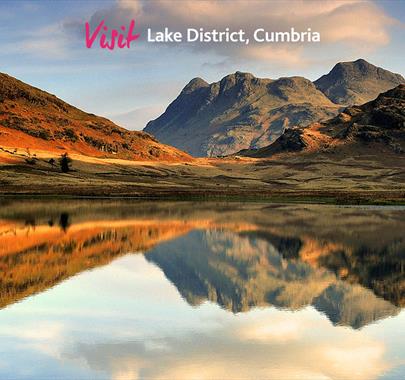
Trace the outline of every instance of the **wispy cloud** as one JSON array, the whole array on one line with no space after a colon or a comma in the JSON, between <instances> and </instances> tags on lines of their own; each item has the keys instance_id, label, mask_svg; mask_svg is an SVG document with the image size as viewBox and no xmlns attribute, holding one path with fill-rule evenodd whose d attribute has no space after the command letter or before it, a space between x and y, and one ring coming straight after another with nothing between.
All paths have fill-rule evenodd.
<instances>
[{"instance_id":1,"label":"wispy cloud","mask_svg":"<svg viewBox=\"0 0 405 380\"><path fill-rule=\"evenodd\" d=\"M1 53L4 54L26 55L45 59L56 59L58 60L66 58L72 55L72 46L78 41L72 34L67 32L66 23L60 22L47 25L29 31L23 30L14 31L14 39L7 43L3 44Z\"/></svg>"},{"instance_id":2,"label":"wispy cloud","mask_svg":"<svg viewBox=\"0 0 405 380\"><path fill-rule=\"evenodd\" d=\"M390 42L389 26L400 23L386 14L375 4L369 1L355 0L340 1L336 0L321 2L312 0L274 1L270 3L262 1L192 1L186 0L176 3L159 0L148 1L142 0L117 0L113 6L107 9L97 11L92 17L92 23L96 24L103 19L112 25L118 26L132 18L136 19L144 38L146 27L159 31L166 27L184 32L188 27L223 30L228 27L232 30L244 29L250 36L259 27L272 31L285 31L293 27L297 30L305 31L308 27L321 33L323 47L331 44L342 43L344 48L351 49L366 48L371 51ZM290 65L305 64L303 46L291 45L259 45L254 42L247 46L224 44L189 44L187 48L214 51L225 58L246 59L257 61L280 61L284 64Z\"/></svg>"}]
</instances>

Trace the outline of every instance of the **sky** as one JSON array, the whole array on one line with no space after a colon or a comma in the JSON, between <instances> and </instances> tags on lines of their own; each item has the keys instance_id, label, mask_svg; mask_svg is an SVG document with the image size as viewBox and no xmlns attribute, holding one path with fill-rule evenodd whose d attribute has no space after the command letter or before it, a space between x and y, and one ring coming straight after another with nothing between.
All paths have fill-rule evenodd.
<instances>
[{"instance_id":1,"label":"sky","mask_svg":"<svg viewBox=\"0 0 405 380\"><path fill-rule=\"evenodd\" d=\"M284 76L298 75L313 80L329 72L337 62L363 58L378 66L405 75L405 0L381 0L377 1L357 0L218 1L118 0L64 1L12 1L2 0L0 4L0 71L51 93L85 111L107 117L123 127L142 130L147 122L159 116L193 77L201 77L212 83L235 71L247 71L257 76L275 79ZM267 43L263 44L197 43L156 44L146 42L146 28L161 32L166 26L171 30L184 32L188 28L198 28L223 30L228 27L232 30L244 29L249 34L259 27L269 31L305 30L309 27L321 34L321 43ZM90 49L86 47L85 23L89 22L92 32L102 19L109 28L128 26L131 19L135 20L135 32L141 35L128 49L101 49L97 40Z\"/></svg>"}]
</instances>

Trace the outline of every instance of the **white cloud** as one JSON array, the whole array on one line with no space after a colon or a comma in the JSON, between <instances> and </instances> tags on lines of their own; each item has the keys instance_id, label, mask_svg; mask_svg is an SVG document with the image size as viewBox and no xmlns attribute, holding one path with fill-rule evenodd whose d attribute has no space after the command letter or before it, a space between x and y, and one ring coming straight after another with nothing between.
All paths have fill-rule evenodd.
<instances>
[{"instance_id":1,"label":"white cloud","mask_svg":"<svg viewBox=\"0 0 405 380\"><path fill-rule=\"evenodd\" d=\"M83 344L76 347L72 358L83 358L92 369L111 373L113 379L135 379L140 375L152 379L172 378L177 379L216 379L229 378L248 379L252 378L297 379L335 379L342 380L350 378L358 380L375 379L394 365L385 358L386 349L385 344L371 337L367 333L337 328L316 318L310 312L291 313L258 310L230 319L226 318L217 330L204 332L198 328L192 331L193 336L179 334L175 337L161 336L160 340L166 342L166 350L157 351L146 347L148 339L109 344Z\"/></svg>"},{"instance_id":2,"label":"white cloud","mask_svg":"<svg viewBox=\"0 0 405 380\"><path fill-rule=\"evenodd\" d=\"M187 27L202 27L206 30L214 29L223 30L227 27L234 31L241 28L251 35L255 29L261 27L271 31L286 31L293 27L297 30L304 31L309 27L313 30L321 32L322 48L332 44L343 43L343 48L373 50L390 42L389 27L398 22L387 15L375 4L370 1L354 0L341 1L335 0L321 2L311 0L266 2L262 1L194 1L186 0L176 3L159 0L150 1L140 0L118 0L113 7L96 12L92 18L93 25L104 19L111 25L118 26L132 18L136 19L138 28L145 39L146 27L158 31L166 27L184 32ZM211 50L222 56L243 60L276 62L288 65L305 65L304 50L296 45L259 45L251 41L250 45L210 44L188 44L189 49Z\"/></svg>"},{"instance_id":3,"label":"white cloud","mask_svg":"<svg viewBox=\"0 0 405 380\"><path fill-rule=\"evenodd\" d=\"M303 327L298 321L293 319L287 320L284 318L275 316L270 324L268 320L264 319L256 321L254 323L242 325L237 332L238 337L243 340L251 340L261 342L287 342L293 340L298 340L303 334Z\"/></svg>"}]
</instances>

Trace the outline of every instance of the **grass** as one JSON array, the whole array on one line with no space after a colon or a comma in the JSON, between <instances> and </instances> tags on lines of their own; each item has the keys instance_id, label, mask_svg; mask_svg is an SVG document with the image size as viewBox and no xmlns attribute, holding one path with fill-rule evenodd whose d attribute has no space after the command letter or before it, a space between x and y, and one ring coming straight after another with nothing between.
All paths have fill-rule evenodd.
<instances>
[{"instance_id":1,"label":"grass","mask_svg":"<svg viewBox=\"0 0 405 380\"><path fill-rule=\"evenodd\" d=\"M194 200L198 201L211 200L296 203L387 205L405 205L405 169L397 156L384 155L381 159L378 155L364 154L360 157L334 156L321 155L302 157L282 157L272 160L262 160L198 159L190 163L141 162L73 156L72 172L62 174L58 165L53 167L47 162L50 158L43 154L37 154L36 165L27 165L22 156L19 162L6 161L13 155L3 151L0 157L0 197L71 198L88 198L105 199L112 198L154 200Z\"/></svg>"}]
</instances>

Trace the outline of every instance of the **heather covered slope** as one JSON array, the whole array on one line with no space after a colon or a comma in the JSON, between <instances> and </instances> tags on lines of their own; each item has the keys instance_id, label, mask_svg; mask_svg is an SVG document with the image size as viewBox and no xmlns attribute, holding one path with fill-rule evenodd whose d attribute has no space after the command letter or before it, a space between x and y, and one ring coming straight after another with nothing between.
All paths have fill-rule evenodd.
<instances>
[{"instance_id":1,"label":"heather covered slope","mask_svg":"<svg viewBox=\"0 0 405 380\"><path fill-rule=\"evenodd\" d=\"M275 80L257 78L248 73L237 72L224 77L221 81L209 84L200 78L193 79L160 117L148 123L145 130L164 142L184 150L195 156L214 156L232 154L244 148L265 146L276 140L282 133L285 127L292 125L308 125L315 121L328 118L336 114L339 109L323 93L316 89L312 82L302 77L292 77Z\"/></svg>"},{"instance_id":2,"label":"heather covered slope","mask_svg":"<svg viewBox=\"0 0 405 380\"><path fill-rule=\"evenodd\" d=\"M362 59L351 62L342 62L335 65L331 71L314 82L315 86L324 93L330 99L335 103L343 105L359 105L374 99L381 93L393 88L400 84L405 83L405 79L400 74L396 74L382 68L373 65Z\"/></svg>"},{"instance_id":3,"label":"heather covered slope","mask_svg":"<svg viewBox=\"0 0 405 380\"><path fill-rule=\"evenodd\" d=\"M128 131L116 125L109 120L95 115L86 113L62 101L55 96L24 83L6 74L0 74L0 147L12 150L20 148L25 149L49 151L56 153L62 153L66 151L96 157L110 157L139 160L153 161L160 160L177 162L192 159L186 154L176 149L159 143L156 139L144 132Z\"/></svg>"}]
</instances>

